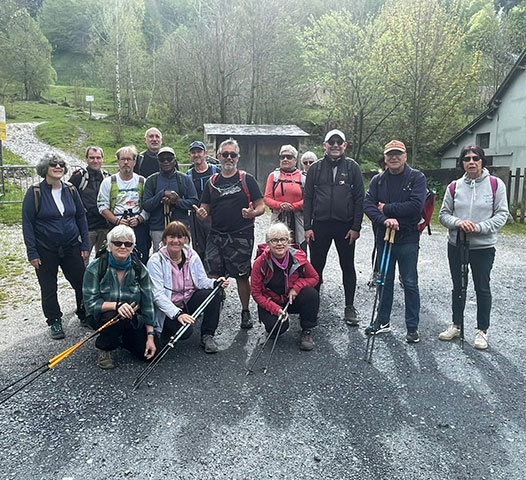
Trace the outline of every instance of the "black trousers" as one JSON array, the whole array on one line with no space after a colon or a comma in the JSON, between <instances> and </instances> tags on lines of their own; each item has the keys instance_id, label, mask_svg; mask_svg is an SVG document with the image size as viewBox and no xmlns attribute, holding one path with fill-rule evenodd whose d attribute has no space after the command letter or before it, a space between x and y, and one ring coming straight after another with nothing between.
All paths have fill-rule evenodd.
<instances>
[{"instance_id":1,"label":"black trousers","mask_svg":"<svg viewBox=\"0 0 526 480\"><path fill-rule=\"evenodd\" d=\"M39 282L41 293L41 299L43 312L47 320L48 325L52 324L54 320L62 317L62 312L58 301L57 290L57 281L58 267L60 267L63 273L75 292L77 312L78 316L84 316L84 310L82 300L82 287L83 277L85 269L84 262L81 256L80 245L62 247L57 251L52 251L41 247L37 247L41 262L39 268L35 270Z\"/></svg>"},{"instance_id":2,"label":"black trousers","mask_svg":"<svg viewBox=\"0 0 526 480\"><path fill-rule=\"evenodd\" d=\"M194 249L198 254L202 261L204 262L205 258L206 246L208 234L210 233L211 227L211 217L206 217L205 219L201 220L197 218L193 211L190 217L190 228L192 236L192 245Z\"/></svg>"},{"instance_id":3,"label":"black trousers","mask_svg":"<svg viewBox=\"0 0 526 480\"><path fill-rule=\"evenodd\" d=\"M201 327L201 335L214 335L219 322L221 295L217 294L206 308L203 315L203 319ZM184 313L192 314L213 290L209 289L202 289L194 292L183 309ZM175 335L184 326L178 321L165 317L165 321L161 338L163 342L167 342L171 336ZM190 325L183 335L179 340L187 340L192 334L194 325Z\"/></svg>"},{"instance_id":4,"label":"black trousers","mask_svg":"<svg viewBox=\"0 0 526 480\"><path fill-rule=\"evenodd\" d=\"M113 325L102 330L96 340L95 344L98 349L108 351L114 350L121 346L130 351L133 355L139 359L145 360L144 354L147 337L145 325L138 326L138 320L135 315L131 320L127 319L123 319ZM113 318L117 316L117 312L114 310L105 312L101 315L98 321L94 321L93 325L96 329ZM156 336L154 338L157 349L159 349L159 343Z\"/></svg>"},{"instance_id":5,"label":"black trousers","mask_svg":"<svg viewBox=\"0 0 526 480\"><path fill-rule=\"evenodd\" d=\"M299 293L295 300L288 308L288 313L299 313L300 325L303 331L316 327L319 308L319 292L313 287L304 287ZM258 313L259 319L264 325L267 332L270 333L278 320L278 317L272 314L258 305ZM290 321L286 320L281 327L280 335L289 329Z\"/></svg>"},{"instance_id":6,"label":"black trousers","mask_svg":"<svg viewBox=\"0 0 526 480\"><path fill-rule=\"evenodd\" d=\"M310 245L311 263L317 272L320 278L320 282L318 288L323 282L323 272L326 262L328 253L333 240L334 240L338 254L340 266L343 274L343 281L345 297L345 305L353 305L356 287L356 274L354 262L355 250L355 243L350 245L348 239L344 239L349 229L348 223L339 222L314 222L313 228L315 239Z\"/></svg>"}]
</instances>

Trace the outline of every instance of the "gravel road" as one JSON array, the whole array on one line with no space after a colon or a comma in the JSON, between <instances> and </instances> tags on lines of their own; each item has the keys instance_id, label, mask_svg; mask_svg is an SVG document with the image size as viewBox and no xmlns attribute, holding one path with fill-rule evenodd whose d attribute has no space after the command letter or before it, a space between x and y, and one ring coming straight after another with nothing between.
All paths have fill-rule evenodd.
<instances>
[{"instance_id":1,"label":"gravel road","mask_svg":"<svg viewBox=\"0 0 526 480\"><path fill-rule=\"evenodd\" d=\"M366 340L362 328L350 328L342 322L343 290L335 252L331 249L322 296L319 327L315 331L316 348L311 352L299 352L297 342L299 330L297 323L280 339L268 375L261 374L264 357L253 375L244 375L264 330L259 324L249 332L238 330L239 310L235 288L230 287L218 334L220 353L208 357L199 348L197 335L176 346L138 391L132 393L131 384L144 365L122 350L116 354L117 369L105 372L95 367L96 353L93 343L85 346L0 408L0 477L7 479L297 479L524 479L526 475L526 416L524 408L525 373L523 303L526 240L515 236L500 236L492 279L493 309L489 351L479 353L472 346L475 324L474 293L470 284L466 320L466 343L463 351L457 343L438 342L437 335L450 321L450 282L447 268L445 231L435 226L433 236L422 236L419 268L422 303L419 345L404 343L402 290L397 286L392 318L393 332L377 338L372 366L362 360ZM60 298L65 314L66 341L51 341L39 307L37 281L24 257L20 227L1 227L0 248L11 255L13 269L21 268L17 275L0 285L11 303L0 305L3 334L0 338L0 386L38 366L88 334L74 317L72 290L61 279ZM374 294L367 286L372 230L366 223L357 247L358 286L356 304L362 315L362 327L369 322ZM257 230L260 240L268 218L258 219Z\"/></svg>"}]
</instances>

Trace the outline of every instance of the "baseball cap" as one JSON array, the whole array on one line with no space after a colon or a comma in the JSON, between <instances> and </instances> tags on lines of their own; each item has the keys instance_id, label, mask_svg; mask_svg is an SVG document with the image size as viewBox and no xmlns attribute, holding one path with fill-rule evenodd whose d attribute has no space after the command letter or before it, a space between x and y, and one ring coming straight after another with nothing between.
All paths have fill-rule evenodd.
<instances>
[{"instance_id":1,"label":"baseball cap","mask_svg":"<svg viewBox=\"0 0 526 480\"><path fill-rule=\"evenodd\" d=\"M195 148L197 148L205 151L207 150L203 142L199 141L195 141L191 143L189 147L189 151L190 151Z\"/></svg>"},{"instance_id":2,"label":"baseball cap","mask_svg":"<svg viewBox=\"0 0 526 480\"><path fill-rule=\"evenodd\" d=\"M158 151L158 155L156 156L161 156L159 155L164 154L168 153L176 157L176 155L174 151L171 147L163 147Z\"/></svg>"},{"instance_id":3,"label":"baseball cap","mask_svg":"<svg viewBox=\"0 0 526 480\"><path fill-rule=\"evenodd\" d=\"M345 143L346 139L345 136L343 132L337 129L333 129L327 133L325 137L324 142L326 142L332 137L336 135L339 136Z\"/></svg>"},{"instance_id":4,"label":"baseball cap","mask_svg":"<svg viewBox=\"0 0 526 480\"><path fill-rule=\"evenodd\" d=\"M384 146L384 154L387 154L388 152L397 150L398 151L406 152L406 148L404 143L400 141L396 140L392 140Z\"/></svg>"}]
</instances>

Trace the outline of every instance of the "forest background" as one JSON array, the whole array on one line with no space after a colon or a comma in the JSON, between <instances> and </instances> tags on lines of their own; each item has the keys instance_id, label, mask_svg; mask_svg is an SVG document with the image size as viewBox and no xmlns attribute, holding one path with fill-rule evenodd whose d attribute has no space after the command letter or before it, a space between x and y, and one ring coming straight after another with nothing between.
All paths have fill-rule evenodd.
<instances>
[{"instance_id":1,"label":"forest background","mask_svg":"<svg viewBox=\"0 0 526 480\"><path fill-rule=\"evenodd\" d=\"M99 144L112 151L127 142L141 146L145 127L155 125L163 131L165 142L183 151L188 137L202 138L202 123L296 124L311 134L312 148L319 153L322 134L335 126L348 133L349 153L365 168L375 166L383 144L392 138L403 139L408 147L411 164L422 167L439 167L436 149L468 122L481 113L526 44L526 0L110 0L3 0L0 16L0 103L6 106L8 121L49 120L37 132L45 141L78 154L88 144ZM109 114L97 123L86 117L85 95L95 95L94 109ZM87 134L79 145L75 126Z\"/></svg>"}]
</instances>

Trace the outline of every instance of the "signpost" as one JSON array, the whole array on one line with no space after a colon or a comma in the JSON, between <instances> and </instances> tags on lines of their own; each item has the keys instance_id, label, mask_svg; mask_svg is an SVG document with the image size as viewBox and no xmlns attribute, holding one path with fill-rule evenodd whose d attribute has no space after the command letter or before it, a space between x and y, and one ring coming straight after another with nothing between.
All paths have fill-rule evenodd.
<instances>
[{"instance_id":1,"label":"signpost","mask_svg":"<svg viewBox=\"0 0 526 480\"><path fill-rule=\"evenodd\" d=\"M94 96L92 95L86 95L85 99L87 100L85 101L89 103L90 115L90 120L92 117L92 104L94 101Z\"/></svg>"}]
</instances>

